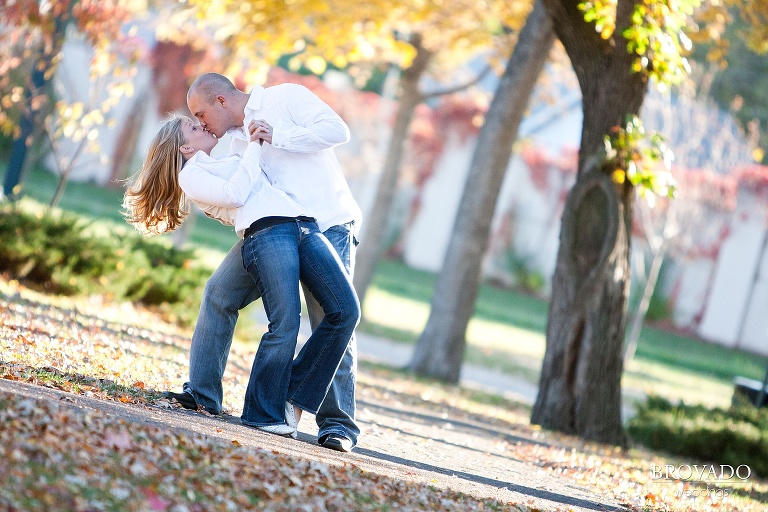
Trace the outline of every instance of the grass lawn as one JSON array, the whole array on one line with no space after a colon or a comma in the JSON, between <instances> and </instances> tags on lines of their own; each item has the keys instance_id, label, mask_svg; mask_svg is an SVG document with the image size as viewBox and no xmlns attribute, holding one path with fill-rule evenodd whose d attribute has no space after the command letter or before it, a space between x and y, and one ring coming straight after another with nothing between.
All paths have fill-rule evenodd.
<instances>
[{"instance_id":1,"label":"grass lawn","mask_svg":"<svg viewBox=\"0 0 768 512\"><path fill-rule=\"evenodd\" d=\"M727 406L731 399L733 377L739 375L758 380L763 378L768 358L762 357L645 326L640 337L636 357L627 367L624 376L624 387L631 397L653 392L674 401L683 400L688 403L701 403L712 406ZM480 291L475 313L468 330L467 361L498 369L536 383L545 349L544 335L547 317L547 302L508 290L483 285ZM359 328L363 331L405 343L414 343L427 322L436 275L410 268L399 262L381 261L364 305L364 320ZM97 219L126 225L120 214L123 190L106 189L93 184L73 182L68 185L60 207ZM236 239L231 229L201 215L195 215L189 241L196 246L205 249L200 253L214 266ZM34 169L25 183L25 191L28 196L47 205L56 187L56 178L46 171Z\"/></svg>"}]
</instances>

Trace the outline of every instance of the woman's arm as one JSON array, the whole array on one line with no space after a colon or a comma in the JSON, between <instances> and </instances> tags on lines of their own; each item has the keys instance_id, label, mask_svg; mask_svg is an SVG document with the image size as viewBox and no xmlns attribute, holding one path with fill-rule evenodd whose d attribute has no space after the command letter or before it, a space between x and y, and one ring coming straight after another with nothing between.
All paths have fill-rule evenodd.
<instances>
[{"instance_id":1,"label":"woman's arm","mask_svg":"<svg viewBox=\"0 0 768 512\"><path fill-rule=\"evenodd\" d=\"M179 176L179 184L187 197L192 201L227 208L237 208L244 204L261 172L259 165L261 149L258 143L249 143L247 148L235 171L229 179L216 176L193 162L183 168Z\"/></svg>"}]
</instances>

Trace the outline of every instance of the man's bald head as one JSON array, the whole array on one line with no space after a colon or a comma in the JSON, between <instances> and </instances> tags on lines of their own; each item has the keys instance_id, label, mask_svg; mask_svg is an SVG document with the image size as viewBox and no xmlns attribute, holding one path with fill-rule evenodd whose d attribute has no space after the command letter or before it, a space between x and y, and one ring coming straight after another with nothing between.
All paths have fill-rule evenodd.
<instances>
[{"instance_id":1,"label":"man's bald head","mask_svg":"<svg viewBox=\"0 0 768 512\"><path fill-rule=\"evenodd\" d=\"M218 137L222 137L230 129L242 127L244 120L244 111L250 96L237 89L227 77L216 73L207 73L200 76L193 82L187 94L187 102L190 112L200 121L200 125Z\"/></svg>"},{"instance_id":2,"label":"man's bald head","mask_svg":"<svg viewBox=\"0 0 768 512\"><path fill-rule=\"evenodd\" d=\"M217 73L205 73L197 78L190 87L187 94L187 100L194 95L207 104L211 104L215 101L217 96L221 96L230 97L233 93L238 91L237 89L227 77Z\"/></svg>"}]
</instances>

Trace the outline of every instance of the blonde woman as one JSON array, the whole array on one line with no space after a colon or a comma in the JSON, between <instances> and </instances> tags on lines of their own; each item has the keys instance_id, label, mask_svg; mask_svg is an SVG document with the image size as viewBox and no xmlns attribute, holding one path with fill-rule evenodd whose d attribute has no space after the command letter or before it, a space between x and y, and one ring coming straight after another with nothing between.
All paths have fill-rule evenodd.
<instances>
[{"instance_id":1,"label":"blonde woman","mask_svg":"<svg viewBox=\"0 0 768 512\"><path fill-rule=\"evenodd\" d=\"M268 330L262 337L252 368L241 419L244 424L272 433L296 437L296 424L302 410L315 414L323 400L360 316L359 304L350 280L337 254L304 208L270 183L259 167L261 148L258 142L250 142L242 157L212 158L209 154L218 141L213 135L185 117L173 117L164 124L151 143L145 163L136 182L125 194L126 219L141 231L152 234L163 233L177 228L188 214L187 201L196 204L208 215L233 226L243 241L242 253L243 265L259 288L269 323ZM322 306L325 316L294 360L300 317L299 279L303 282Z\"/></svg>"}]
</instances>

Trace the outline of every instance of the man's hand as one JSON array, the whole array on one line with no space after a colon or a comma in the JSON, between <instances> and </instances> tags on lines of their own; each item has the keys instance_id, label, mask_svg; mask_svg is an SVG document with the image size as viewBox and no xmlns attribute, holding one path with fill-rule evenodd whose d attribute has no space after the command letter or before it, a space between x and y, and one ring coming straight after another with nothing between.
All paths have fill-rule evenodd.
<instances>
[{"instance_id":1,"label":"man's hand","mask_svg":"<svg viewBox=\"0 0 768 512\"><path fill-rule=\"evenodd\" d=\"M255 120L250 122L248 127L251 141L258 141L261 145L265 142L272 144L273 127L264 120Z\"/></svg>"}]
</instances>

